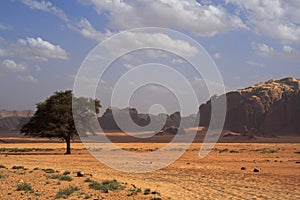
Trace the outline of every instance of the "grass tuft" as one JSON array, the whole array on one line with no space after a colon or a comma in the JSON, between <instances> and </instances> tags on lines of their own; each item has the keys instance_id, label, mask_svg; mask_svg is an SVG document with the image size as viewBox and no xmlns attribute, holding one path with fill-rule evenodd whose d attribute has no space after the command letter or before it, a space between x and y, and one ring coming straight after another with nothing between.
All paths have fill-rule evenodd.
<instances>
[{"instance_id":1,"label":"grass tuft","mask_svg":"<svg viewBox=\"0 0 300 200\"><path fill-rule=\"evenodd\" d=\"M69 186L69 187L62 189L60 189L56 195L55 199L56 198L57 199L64 198L68 198L68 196L69 196L75 192L75 191L79 190L79 188L75 186Z\"/></svg>"},{"instance_id":2,"label":"grass tuft","mask_svg":"<svg viewBox=\"0 0 300 200\"><path fill-rule=\"evenodd\" d=\"M28 183L24 182L25 183L18 184L17 187L17 191L26 191L24 192L32 191L32 188Z\"/></svg>"}]
</instances>

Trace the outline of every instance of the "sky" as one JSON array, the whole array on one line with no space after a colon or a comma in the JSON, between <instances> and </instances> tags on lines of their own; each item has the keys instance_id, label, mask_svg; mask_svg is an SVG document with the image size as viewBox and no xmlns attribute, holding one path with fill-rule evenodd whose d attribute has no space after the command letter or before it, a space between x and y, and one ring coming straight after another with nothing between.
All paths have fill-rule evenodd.
<instances>
[{"instance_id":1,"label":"sky","mask_svg":"<svg viewBox=\"0 0 300 200\"><path fill-rule=\"evenodd\" d=\"M271 79L278 79L291 76L300 79L300 0L255 0L251 1L237 0L201 0L197 1L189 0L154 0L150 1L136 0L74 0L70 1L52 0L6 0L0 2L0 109L15 110L34 109L37 103L43 101L56 91L72 89L80 68L87 59L94 48L113 37L132 29L150 27L158 27L174 30L191 38L202 46L215 63L224 83L225 90L229 91L248 86ZM225 92L219 82L206 79L197 73L184 58L165 51L154 49L142 49L121 56L113 61L99 80L95 96L100 99L104 111L107 106L126 106L119 102L111 103L111 98L116 84L126 73L135 71L139 66L146 64L143 76L137 73L121 86L134 85L138 88L129 98L129 106L137 107L140 112L158 113L164 110L169 113L175 112L180 107L180 100L176 99L177 94L167 87L157 84L138 86L136 81L140 76L167 77L173 74L146 63L155 63L169 66L189 81L197 97L197 103L189 106L184 110L183 115L194 114L197 110L199 105L205 102L215 93ZM196 55L197 49L189 42L172 35L172 31L167 31L156 33L149 33L145 32L129 34L123 34L120 40L111 40L110 44L104 48L109 52L117 52L142 45L150 45L158 43L165 48L174 48L187 57ZM181 82L174 76L170 81L176 82L180 93L188 99L193 97L185 93L184 88L180 91ZM206 87L207 82L211 83L215 89L213 94L209 93ZM91 81L92 77L85 77L87 81ZM183 105L189 105L188 101ZM126 94L120 93L121 97Z\"/></svg>"}]
</instances>

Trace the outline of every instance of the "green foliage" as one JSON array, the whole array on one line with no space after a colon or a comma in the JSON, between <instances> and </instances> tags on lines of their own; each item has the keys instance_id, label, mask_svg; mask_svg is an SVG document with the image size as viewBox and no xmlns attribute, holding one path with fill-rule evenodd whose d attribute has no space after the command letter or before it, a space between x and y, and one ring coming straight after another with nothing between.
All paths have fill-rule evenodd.
<instances>
[{"instance_id":1,"label":"green foliage","mask_svg":"<svg viewBox=\"0 0 300 200\"><path fill-rule=\"evenodd\" d=\"M64 181L70 181L74 180L70 177L71 176L63 175L59 177L59 180Z\"/></svg>"},{"instance_id":2,"label":"green foliage","mask_svg":"<svg viewBox=\"0 0 300 200\"><path fill-rule=\"evenodd\" d=\"M52 174L48 176L47 177L47 178L54 179L58 179L62 176L59 174Z\"/></svg>"},{"instance_id":3,"label":"green foliage","mask_svg":"<svg viewBox=\"0 0 300 200\"><path fill-rule=\"evenodd\" d=\"M146 188L144 191L144 195L149 195L151 193L151 189L150 188Z\"/></svg>"},{"instance_id":4,"label":"green foliage","mask_svg":"<svg viewBox=\"0 0 300 200\"><path fill-rule=\"evenodd\" d=\"M85 182L91 182L93 181L89 178L88 178L83 181Z\"/></svg>"},{"instance_id":5,"label":"green foliage","mask_svg":"<svg viewBox=\"0 0 300 200\"><path fill-rule=\"evenodd\" d=\"M58 199L62 198L66 198L72 194L76 191L80 189L79 188L75 186L69 186L69 187L62 189L59 190L58 193L57 193L55 198Z\"/></svg>"},{"instance_id":6,"label":"green foliage","mask_svg":"<svg viewBox=\"0 0 300 200\"><path fill-rule=\"evenodd\" d=\"M13 166L12 169L18 169L16 170L21 169L25 169L24 166Z\"/></svg>"},{"instance_id":7,"label":"green foliage","mask_svg":"<svg viewBox=\"0 0 300 200\"><path fill-rule=\"evenodd\" d=\"M81 97L78 98L74 97L71 90L69 90L62 92L57 92L55 93L43 102L37 104L37 110L34 115L27 124L24 125L21 129L21 133L32 136L37 137L59 138L65 140L67 145L67 149L66 154L70 154L71 152L70 142L73 137L78 134L78 128L80 133L82 132L86 133L88 131L93 132L95 126L93 126L90 124L96 120L90 120L95 118L95 114L98 114L101 106L99 100L88 99ZM76 121L77 127L75 125L74 120ZM75 119L73 116L74 113Z\"/></svg>"},{"instance_id":8,"label":"green foliage","mask_svg":"<svg viewBox=\"0 0 300 200\"><path fill-rule=\"evenodd\" d=\"M66 171L62 174L64 175L68 175L72 172Z\"/></svg>"},{"instance_id":9,"label":"green foliage","mask_svg":"<svg viewBox=\"0 0 300 200\"><path fill-rule=\"evenodd\" d=\"M83 199L90 199L91 197L91 195L87 194L83 196Z\"/></svg>"},{"instance_id":10,"label":"green foliage","mask_svg":"<svg viewBox=\"0 0 300 200\"><path fill-rule=\"evenodd\" d=\"M56 171L54 169L48 168L46 169L41 169L46 173L55 173Z\"/></svg>"},{"instance_id":11,"label":"green foliage","mask_svg":"<svg viewBox=\"0 0 300 200\"><path fill-rule=\"evenodd\" d=\"M16 148L0 148L0 152L30 152L37 151L35 152L46 151L54 151L54 149L46 148L45 149L39 148L20 148L22 149Z\"/></svg>"},{"instance_id":12,"label":"green foliage","mask_svg":"<svg viewBox=\"0 0 300 200\"><path fill-rule=\"evenodd\" d=\"M6 168L6 166L2 164L0 164L0 168Z\"/></svg>"},{"instance_id":13,"label":"green foliage","mask_svg":"<svg viewBox=\"0 0 300 200\"><path fill-rule=\"evenodd\" d=\"M125 187L120 184L117 180L106 180L101 183L95 182L97 181L93 181L89 184L89 188L96 190L99 190L103 192L108 193L109 189L111 191L116 191L124 189Z\"/></svg>"},{"instance_id":14,"label":"green foliage","mask_svg":"<svg viewBox=\"0 0 300 200\"><path fill-rule=\"evenodd\" d=\"M137 195L137 194L142 192L141 188L135 188L133 189L129 189L128 192L130 192L126 195L129 196Z\"/></svg>"},{"instance_id":15,"label":"green foliage","mask_svg":"<svg viewBox=\"0 0 300 200\"><path fill-rule=\"evenodd\" d=\"M17 191L26 191L24 192L32 191L32 188L28 183L24 182L25 183L18 184L17 187Z\"/></svg>"}]
</instances>

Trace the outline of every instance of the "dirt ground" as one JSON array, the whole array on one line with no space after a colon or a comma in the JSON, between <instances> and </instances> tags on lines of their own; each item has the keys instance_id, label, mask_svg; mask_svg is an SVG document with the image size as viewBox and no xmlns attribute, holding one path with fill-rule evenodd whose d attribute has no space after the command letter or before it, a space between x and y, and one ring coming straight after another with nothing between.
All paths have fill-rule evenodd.
<instances>
[{"instance_id":1,"label":"dirt ground","mask_svg":"<svg viewBox=\"0 0 300 200\"><path fill-rule=\"evenodd\" d=\"M38 143L0 144L0 166L5 167L0 169L0 191L1 199L55 199L59 190L72 186L77 187L76 191L69 195L68 199L198 199L300 199L300 144L271 144L229 143L217 144L207 157L200 159L198 153L201 144L192 144L188 151L183 154L176 162L163 169L148 173L128 173L115 170L101 163L91 155L81 143L72 143L73 155L64 155L64 143ZM116 179L121 185L122 189L115 191L108 191L108 193L90 188L90 182L86 182L88 179L99 182ZM149 143L123 143L118 145L131 151L137 149L141 154L151 149L159 148L165 144ZM70 172L71 181L58 180L55 175L61 176L66 171ZM17 187L27 182L31 187L31 191L17 191ZM150 194L143 194L146 188L151 190ZM77 177L78 170L82 173L84 177ZM49 173L44 169L53 169L54 173ZM12 169L19 165L22 169ZM256 168L260 172L253 172Z\"/></svg>"}]
</instances>

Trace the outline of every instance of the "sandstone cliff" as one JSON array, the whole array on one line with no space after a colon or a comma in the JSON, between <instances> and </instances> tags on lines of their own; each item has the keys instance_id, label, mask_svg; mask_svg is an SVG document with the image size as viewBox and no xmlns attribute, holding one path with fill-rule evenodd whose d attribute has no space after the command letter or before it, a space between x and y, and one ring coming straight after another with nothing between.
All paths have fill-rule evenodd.
<instances>
[{"instance_id":1,"label":"sandstone cliff","mask_svg":"<svg viewBox=\"0 0 300 200\"><path fill-rule=\"evenodd\" d=\"M300 80L293 78L285 78L280 80L270 80L266 82L259 83L251 87L230 92L226 94L227 102L227 109L224 129L245 134L277 135L282 134L296 134L300 135ZM200 125L204 126L208 126L210 119L211 100L204 104L199 107L200 117Z\"/></svg>"}]
</instances>

